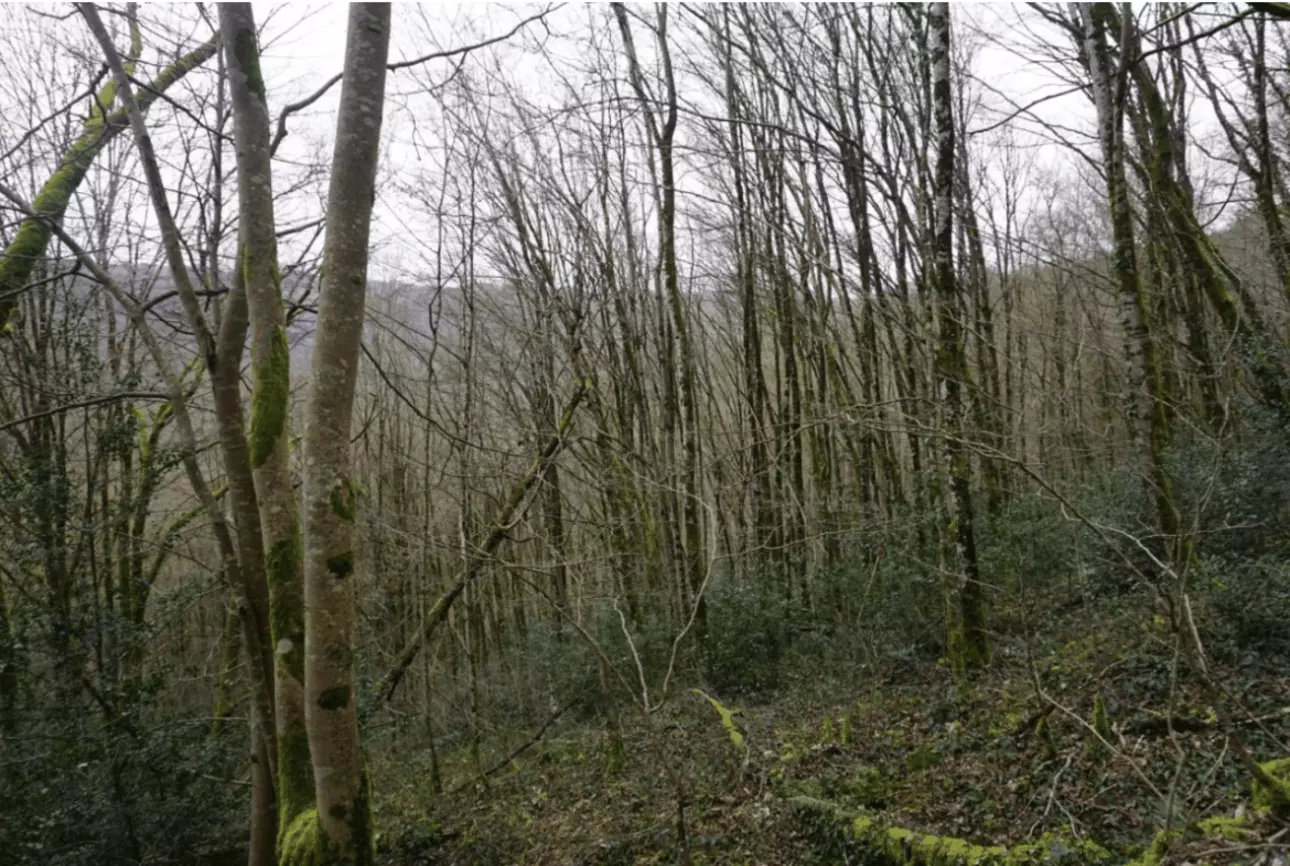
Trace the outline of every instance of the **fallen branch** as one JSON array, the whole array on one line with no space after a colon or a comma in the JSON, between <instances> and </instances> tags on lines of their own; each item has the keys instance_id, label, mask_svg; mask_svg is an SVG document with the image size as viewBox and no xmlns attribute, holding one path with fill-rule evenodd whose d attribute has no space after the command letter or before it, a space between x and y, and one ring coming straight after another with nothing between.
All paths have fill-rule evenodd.
<instances>
[{"instance_id":1,"label":"fallen branch","mask_svg":"<svg viewBox=\"0 0 1290 866\"><path fill-rule=\"evenodd\" d=\"M360 715L364 720L382 704L389 701L422 647L434 634L439 625L446 620L452 605L492 560L493 554L523 513L523 506L529 493L562 449L575 413L589 386L587 380L580 380L566 405L555 430L519 481L515 483L492 525L488 536L472 555L454 585L436 601L419 633L408 642L395 665L379 682L375 690L375 697Z\"/></svg>"},{"instance_id":2,"label":"fallen branch","mask_svg":"<svg viewBox=\"0 0 1290 866\"><path fill-rule=\"evenodd\" d=\"M545 733L577 700L577 698L561 707L551 716L546 721L530 739L509 754L502 760L478 775L477 779L487 778L504 768L539 741ZM466 782L454 787L447 792L449 796L460 792L470 783Z\"/></svg>"},{"instance_id":3,"label":"fallen branch","mask_svg":"<svg viewBox=\"0 0 1290 866\"><path fill-rule=\"evenodd\" d=\"M870 816L844 809L833 803L800 795L787 800L788 807L806 823L820 841L831 846L841 844L843 850L860 852L868 861L887 866L942 866L946 864L971 864L975 866L1041 866L1055 862L1053 849L1058 846L1065 851L1062 861L1070 866L1092 866L1111 862L1112 854L1096 843L1052 836L1007 847L978 845L959 838L937 836L899 827L890 826Z\"/></svg>"}]
</instances>

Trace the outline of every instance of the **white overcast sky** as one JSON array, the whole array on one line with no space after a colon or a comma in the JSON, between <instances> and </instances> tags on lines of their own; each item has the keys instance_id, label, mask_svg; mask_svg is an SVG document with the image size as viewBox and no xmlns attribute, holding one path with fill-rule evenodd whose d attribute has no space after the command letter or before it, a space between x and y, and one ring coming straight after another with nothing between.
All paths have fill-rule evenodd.
<instances>
[{"instance_id":1,"label":"white overcast sky","mask_svg":"<svg viewBox=\"0 0 1290 866\"><path fill-rule=\"evenodd\" d=\"M1012 108L1067 87L1035 60L1034 40L1046 36L1068 52L1064 39L1022 4L954 4L954 27L960 44L976 46L972 67L981 104L968 126L976 128L995 122ZM263 31L263 68L273 115L284 105L311 92L342 68L347 12L345 4L253 4ZM391 58L397 60L464 45L505 32L546 5L533 3L394 4ZM507 45L486 50L491 58L498 51L506 58L505 73L534 97L557 91L561 74L577 80L580 58L576 35L586 31L591 18L609 16L608 6L570 3L549 15L545 29L537 24ZM392 73L387 88L389 94L381 169L385 178L413 179L422 153L412 142L429 143L444 130L434 128L430 100L416 91L448 74L449 62L436 61L419 70ZM374 257L375 277L412 276L432 267L415 243L424 228L393 183L387 183L378 200L374 237L378 246ZM279 154L285 169L294 161L306 162L329 156L339 87L310 108L291 119L291 133ZM1086 97L1076 92L1035 107L1034 115L1074 130L1074 139L1089 135L1093 128L1093 110ZM1076 158L1058 144L1036 145L1027 150L1051 184L1056 177L1073 183ZM280 226L317 215L322 202L298 201L278 216ZM1211 138L1214 132L1207 106L1193 94L1194 135ZM1034 144L1035 123L1022 115L1009 124L1021 144ZM971 141L975 158L989 159L988 137ZM1215 167L1192 153L1192 168L1202 174ZM546 58L525 48L543 37ZM16 11L11 5L0 11L0 23ZM54 27L84 26L71 19ZM640 33L637 44L644 52L648 41ZM1082 138L1090 154L1097 153L1087 138ZM1051 189L1034 189L1034 195L1049 195ZM44 11L71 7L44 5Z\"/></svg>"},{"instance_id":2,"label":"white overcast sky","mask_svg":"<svg viewBox=\"0 0 1290 866\"><path fill-rule=\"evenodd\" d=\"M1068 88L1039 63L1030 49L1037 35L1060 41L1065 39L1022 4L994 3L954 3L955 37L976 47L972 68L979 81L981 103L973 127L987 126L1015 107ZM265 48L264 68L278 106L307 93L341 68L347 10L345 4L255 4L257 20L264 24ZM503 32L544 6L539 4L465 3L395 4L391 57L401 59L465 44ZM1093 132L1094 109L1085 96L1076 92L1034 107L1033 116L1087 133ZM337 94L332 94L291 125L300 132L288 141L295 147L328 139L333 122ZM567 4L547 18L555 38L545 43L548 50L561 51L561 33L576 33L590 15L609 15L606 4ZM387 116L387 149L382 153L383 167L406 165L410 158L407 109L392 107ZM1066 174L1077 160L1061 146L1049 145L1031 149L1037 163L1052 176ZM377 234L408 230L405 209L388 194L378 208ZM557 85L548 65L529 57L522 83L537 93ZM1208 106L1193 93L1194 134L1206 138L1215 134ZM1009 123L1022 142L1037 125L1024 114ZM391 93L412 85L412 75L402 71L391 76ZM430 65L423 75L447 74L448 64ZM385 262L386 266L415 270L415 264ZM1194 169L1207 170L1203 160L1193 155ZM522 50L518 44L504 48L513 56ZM398 210L398 219L391 219L390 207ZM289 157L293 151L289 146L282 152ZM1090 155L1097 150L1086 141Z\"/></svg>"}]
</instances>

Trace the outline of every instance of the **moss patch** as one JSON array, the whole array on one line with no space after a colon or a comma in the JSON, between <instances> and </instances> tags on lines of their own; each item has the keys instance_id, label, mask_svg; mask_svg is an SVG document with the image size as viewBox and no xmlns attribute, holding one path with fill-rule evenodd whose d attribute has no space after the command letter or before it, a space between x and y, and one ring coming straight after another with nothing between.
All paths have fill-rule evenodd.
<instances>
[{"instance_id":1,"label":"moss patch","mask_svg":"<svg viewBox=\"0 0 1290 866\"><path fill-rule=\"evenodd\" d=\"M1252 783L1252 801L1255 808L1273 813L1279 816L1290 814L1290 757L1259 764L1265 779L1255 778Z\"/></svg>"},{"instance_id":2,"label":"moss patch","mask_svg":"<svg viewBox=\"0 0 1290 866\"><path fill-rule=\"evenodd\" d=\"M1035 733L1040 742L1042 758L1046 761L1054 760L1058 754L1058 748L1056 740L1047 716L1042 716L1036 724Z\"/></svg>"},{"instance_id":3,"label":"moss patch","mask_svg":"<svg viewBox=\"0 0 1290 866\"><path fill-rule=\"evenodd\" d=\"M234 54L247 80L248 89L263 102L267 104L265 87L260 68L259 52L254 31L249 28L237 33L234 42Z\"/></svg>"},{"instance_id":4,"label":"moss patch","mask_svg":"<svg viewBox=\"0 0 1290 866\"><path fill-rule=\"evenodd\" d=\"M370 804L370 779L365 769L362 783L351 809L346 810L344 806L335 806L331 811L333 817L344 821L344 816L334 814L338 811L347 811L352 843L350 851L342 853L329 843L321 826L316 808L310 808L293 819L280 839L279 854L279 866L331 866L342 863L352 866L372 866L376 861L375 838L372 827Z\"/></svg>"},{"instance_id":5,"label":"moss patch","mask_svg":"<svg viewBox=\"0 0 1290 866\"><path fill-rule=\"evenodd\" d=\"M1167 832L1162 830L1155 837L1150 847L1140 856L1131 862L1128 866L1158 866L1163 860L1172 842L1180 835L1180 831Z\"/></svg>"},{"instance_id":6,"label":"moss patch","mask_svg":"<svg viewBox=\"0 0 1290 866\"><path fill-rule=\"evenodd\" d=\"M268 460L285 429L289 412L290 386L290 368L289 347L284 329L277 327L271 337L268 356L254 365L254 384L249 439L251 461L254 468L259 468Z\"/></svg>"},{"instance_id":7,"label":"moss patch","mask_svg":"<svg viewBox=\"0 0 1290 866\"><path fill-rule=\"evenodd\" d=\"M1093 843L1046 836L1035 842L1019 844L1011 847L978 845L959 838L926 834L905 828L889 826L870 816L850 813L829 802L806 797L794 797L788 802L794 812L809 825L816 835L845 851L856 851L876 863L904 866L910 863L923 866L1028 866L1032 864L1098 864L1109 862L1111 855L1107 850Z\"/></svg>"},{"instance_id":8,"label":"moss patch","mask_svg":"<svg viewBox=\"0 0 1290 866\"><path fill-rule=\"evenodd\" d=\"M1258 838L1258 834L1247 819L1242 817L1215 816L1199 821L1195 828L1207 838L1241 842L1249 842Z\"/></svg>"},{"instance_id":9,"label":"moss patch","mask_svg":"<svg viewBox=\"0 0 1290 866\"><path fill-rule=\"evenodd\" d=\"M325 866L327 861L322 831L319 825L316 808L309 808L298 815L286 825L285 830L279 837L279 866Z\"/></svg>"},{"instance_id":10,"label":"moss patch","mask_svg":"<svg viewBox=\"0 0 1290 866\"><path fill-rule=\"evenodd\" d=\"M107 82L97 97L95 106L83 127L82 133L63 155L56 170L45 183L31 204L33 210L51 219L60 220L76 190L84 179L94 159L113 138L128 128L128 117L123 109L118 109L105 118L99 106L110 106L115 100L115 81ZM17 311L16 293L26 285L37 262L44 254L53 233L47 219L28 219L23 221L0 261L0 325L8 325L11 314ZM212 39L164 69L148 87L141 87L135 98L143 112L168 88L190 71L203 63L214 54L216 42ZM132 28L131 58L136 57L135 42L137 28Z\"/></svg>"},{"instance_id":11,"label":"moss patch","mask_svg":"<svg viewBox=\"0 0 1290 866\"><path fill-rule=\"evenodd\" d=\"M693 693L702 697L708 701L720 716L721 722L735 748L743 752L746 748L745 739L733 717L738 714L740 710L730 710L717 700L699 689L692 689Z\"/></svg>"},{"instance_id":12,"label":"moss patch","mask_svg":"<svg viewBox=\"0 0 1290 866\"><path fill-rule=\"evenodd\" d=\"M1095 696L1092 726L1095 736L1089 740L1088 749L1090 756L1100 760L1106 758L1109 754L1106 743L1111 742L1113 734L1104 698L1100 692Z\"/></svg>"},{"instance_id":13,"label":"moss patch","mask_svg":"<svg viewBox=\"0 0 1290 866\"><path fill-rule=\"evenodd\" d=\"M267 579L271 597L270 614L272 638L277 649L275 656L288 673L298 681L303 682L304 674L303 650L304 641L302 588L298 579L299 569L303 561L303 549L300 527L297 520L288 536L273 544L266 556Z\"/></svg>"},{"instance_id":14,"label":"moss patch","mask_svg":"<svg viewBox=\"0 0 1290 866\"><path fill-rule=\"evenodd\" d=\"M356 486L350 479L343 479L335 484L332 488L329 495L330 506L333 513L342 519L351 522L355 519L358 494Z\"/></svg>"},{"instance_id":15,"label":"moss patch","mask_svg":"<svg viewBox=\"0 0 1290 866\"><path fill-rule=\"evenodd\" d=\"M308 739L305 730L286 731L278 737L279 760L278 785L279 807L279 824L278 847L281 852L285 850L287 837L297 819L307 811L312 811L315 804L315 797Z\"/></svg>"}]
</instances>

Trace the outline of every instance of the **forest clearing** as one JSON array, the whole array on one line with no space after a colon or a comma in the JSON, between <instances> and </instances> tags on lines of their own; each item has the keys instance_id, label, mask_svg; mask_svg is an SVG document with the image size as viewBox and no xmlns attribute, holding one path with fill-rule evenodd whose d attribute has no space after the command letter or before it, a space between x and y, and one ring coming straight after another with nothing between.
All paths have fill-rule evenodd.
<instances>
[{"instance_id":1,"label":"forest clearing","mask_svg":"<svg viewBox=\"0 0 1290 866\"><path fill-rule=\"evenodd\" d=\"M744 866L1287 866L1290 825L1290 3L26 4L0 11L0 866L487 866L493 864Z\"/></svg>"}]
</instances>

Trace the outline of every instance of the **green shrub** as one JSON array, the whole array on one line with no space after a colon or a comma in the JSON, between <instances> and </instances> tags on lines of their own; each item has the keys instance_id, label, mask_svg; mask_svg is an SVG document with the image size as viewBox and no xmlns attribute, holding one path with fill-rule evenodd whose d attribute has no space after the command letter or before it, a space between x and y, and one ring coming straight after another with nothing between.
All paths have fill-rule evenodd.
<instances>
[{"instance_id":1,"label":"green shrub","mask_svg":"<svg viewBox=\"0 0 1290 866\"><path fill-rule=\"evenodd\" d=\"M784 602L769 599L766 590L751 581L723 581L712 588L708 598L708 631L702 659L703 679L716 693L738 695L774 690L780 683L780 663L790 637Z\"/></svg>"}]
</instances>

